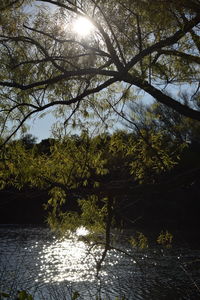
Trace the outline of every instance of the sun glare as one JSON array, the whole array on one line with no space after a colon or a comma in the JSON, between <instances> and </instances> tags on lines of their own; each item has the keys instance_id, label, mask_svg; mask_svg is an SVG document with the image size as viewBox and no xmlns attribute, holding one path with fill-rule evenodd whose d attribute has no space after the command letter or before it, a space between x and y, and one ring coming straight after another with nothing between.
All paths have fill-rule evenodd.
<instances>
[{"instance_id":1,"label":"sun glare","mask_svg":"<svg viewBox=\"0 0 200 300\"><path fill-rule=\"evenodd\" d=\"M79 36L84 37L88 36L94 29L94 27L92 23L87 19L84 17L78 17L80 18L76 19L73 25L73 28L74 32L78 34Z\"/></svg>"}]
</instances>

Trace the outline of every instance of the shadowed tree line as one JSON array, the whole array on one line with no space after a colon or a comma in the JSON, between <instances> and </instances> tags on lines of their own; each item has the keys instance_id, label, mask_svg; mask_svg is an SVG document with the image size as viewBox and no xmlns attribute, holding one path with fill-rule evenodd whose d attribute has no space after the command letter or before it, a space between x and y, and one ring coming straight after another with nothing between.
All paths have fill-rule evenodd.
<instances>
[{"instance_id":1,"label":"shadowed tree line","mask_svg":"<svg viewBox=\"0 0 200 300\"><path fill-rule=\"evenodd\" d=\"M61 140L53 139L47 139L37 144L35 138L29 134L24 136L19 140L13 141L7 144L5 149L1 153L1 187L20 189L29 188L35 191L44 191L45 205L48 212L48 221L51 227L64 232L68 229L72 230L82 225L88 228L93 232L103 232L106 228L108 219L110 218L109 228L117 226L149 226L162 228L166 226L173 228L185 228L198 225L198 217L197 213L199 194L200 163L199 154L200 145L199 141L200 131L199 123L181 116L176 112L161 105L154 104L150 106L136 106L131 108L132 116L126 124L130 129L109 134L105 133L92 137L85 131L80 135L64 136Z\"/></svg>"}]
</instances>

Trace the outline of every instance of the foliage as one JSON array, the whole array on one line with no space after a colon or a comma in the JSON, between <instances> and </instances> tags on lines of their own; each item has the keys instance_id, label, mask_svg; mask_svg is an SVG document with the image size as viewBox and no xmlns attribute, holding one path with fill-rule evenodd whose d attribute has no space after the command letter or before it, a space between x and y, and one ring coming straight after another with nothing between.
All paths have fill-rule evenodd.
<instances>
[{"instance_id":1,"label":"foliage","mask_svg":"<svg viewBox=\"0 0 200 300\"><path fill-rule=\"evenodd\" d=\"M147 249L149 246L148 238L141 232L136 232L136 234L134 237L132 236L129 241L132 247L136 247L140 249ZM156 242L163 247L168 249L172 247L172 245L173 235L169 232L166 229L165 233L164 231L161 231L157 238Z\"/></svg>"},{"instance_id":2,"label":"foliage","mask_svg":"<svg viewBox=\"0 0 200 300\"><path fill-rule=\"evenodd\" d=\"M5 143L34 115L41 114L51 108L59 121L64 123L64 128L68 125L87 127L93 122L95 126L102 124L108 127L107 119L112 118L111 113L126 113L125 108L128 101L134 102L141 90L166 106L172 108L180 114L199 121L200 117L199 107L194 107L193 98L198 97L199 69L199 29L200 13L198 0L186 1L137 0L97 1L90 0L84 1L60 1L40 0L43 5L39 6L36 0L28 1L3 2L0 7L3 13L0 20L1 24L0 39L0 63L1 67L0 86L0 114L1 132ZM82 37L71 30L74 21L80 17L86 17L93 25L94 29L87 37ZM189 102L185 103L178 92L187 88L189 91Z\"/></svg>"},{"instance_id":3,"label":"foliage","mask_svg":"<svg viewBox=\"0 0 200 300\"><path fill-rule=\"evenodd\" d=\"M199 127L197 123L181 116L177 113L157 104L135 110L129 121L130 132L119 131L110 135L106 133L92 137L85 129L81 135L65 136L61 139L53 139L36 144L32 143L33 137L27 136L31 143L21 140L10 142L1 150L0 171L0 187L11 186L20 189L26 186L33 188L48 190L49 199L45 206L49 213L48 221L51 227L63 233L69 230L73 231L80 226L87 227L93 234L106 232L109 217L110 226L115 226L124 215L120 213L125 206L125 199L128 194L129 202L134 202L141 198L146 189L142 186L138 189L141 184L153 185L161 183L163 177L180 164L180 160L186 155L185 149L189 149L189 144L193 145L194 138L198 141ZM133 204L128 203L128 207Z\"/></svg>"},{"instance_id":4,"label":"foliage","mask_svg":"<svg viewBox=\"0 0 200 300\"><path fill-rule=\"evenodd\" d=\"M19 300L33 300L33 297L25 291L23 290L18 292L18 296Z\"/></svg>"},{"instance_id":5,"label":"foliage","mask_svg":"<svg viewBox=\"0 0 200 300\"><path fill-rule=\"evenodd\" d=\"M167 248L171 248L172 246L173 235L167 231L165 232L162 231L158 237L157 240L158 244L159 244Z\"/></svg>"},{"instance_id":6,"label":"foliage","mask_svg":"<svg viewBox=\"0 0 200 300\"><path fill-rule=\"evenodd\" d=\"M20 300L33 300L33 299L32 295L31 295L24 290L20 290L22 291L18 291L17 296L17 298L15 299ZM10 295L6 293L0 293L0 300L1 298L1 297L6 298L10 298Z\"/></svg>"},{"instance_id":7,"label":"foliage","mask_svg":"<svg viewBox=\"0 0 200 300\"><path fill-rule=\"evenodd\" d=\"M31 134L25 134L27 135L23 135L21 139L21 140L25 145L26 147L30 147L36 143L37 138L35 137Z\"/></svg>"},{"instance_id":8,"label":"foliage","mask_svg":"<svg viewBox=\"0 0 200 300\"><path fill-rule=\"evenodd\" d=\"M137 232L137 233L136 237L131 237L130 239L130 243L132 247L137 247L141 249L145 249L148 248L148 240L146 236L142 233L141 232Z\"/></svg>"},{"instance_id":9,"label":"foliage","mask_svg":"<svg viewBox=\"0 0 200 300\"><path fill-rule=\"evenodd\" d=\"M18 291L17 299L20 300L34 300L32 296L24 290L20 291ZM80 299L78 298L81 296L79 292L77 291L75 291L72 296L71 299L72 300ZM6 298L10 298L9 294L5 293L0 293L0 297ZM127 298L123 297L117 297L114 299L119 300L124 300ZM100 297L96 296L95 300L104 300Z\"/></svg>"},{"instance_id":10,"label":"foliage","mask_svg":"<svg viewBox=\"0 0 200 300\"><path fill-rule=\"evenodd\" d=\"M181 148L175 147L168 136L162 132L149 132L141 130L141 134L129 133L122 131L117 132L111 135L105 134L93 137L89 137L88 133L84 131L80 137L76 136L66 136L61 140L54 140L51 144L47 144L48 149L41 148L39 143L28 148L22 141L16 141L6 145L6 151L1 151L2 157L0 171L1 171L0 182L2 188L8 185L20 189L24 186L48 190L49 198L46 208L49 212L48 221L51 227L59 231L64 232L69 230L74 231L78 226L83 226L89 229L93 233L97 232L101 233L106 231L107 217L108 219L109 209L113 219L109 225L113 227L116 211L122 209L121 202L121 191L125 190L123 196L124 198L129 189L140 183L154 183L159 181L159 176L172 168L178 161L178 154Z\"/></svg>"}]
</instances>

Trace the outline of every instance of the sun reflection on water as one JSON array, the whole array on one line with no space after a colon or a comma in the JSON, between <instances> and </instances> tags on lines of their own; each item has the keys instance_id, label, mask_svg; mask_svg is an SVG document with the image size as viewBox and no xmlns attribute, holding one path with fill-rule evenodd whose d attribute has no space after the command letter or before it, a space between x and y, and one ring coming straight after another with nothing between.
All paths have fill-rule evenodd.
<instances>
[{"instance_id":1,"label":"sun reflection on water","mask_svg":"<svg viewBox=\"0 0 200 300\"><path fill-rule=\"evenodd\" d=\"M79 237L87 234L89 232L83 228L79 228L76 233L76 234L69 238L55 240L53 243L45 245L40 253L40 270L44 272L49 276L45 276L45 282L60 282L66 280L72 282L78 282L82 280L93 281L95 274L95 261L94 257L88 250L88 246L84 242L79 240Z\"/></svg>"},{"instance_id":2,"label":"sun reflection on water","mask_svg":"<svg viewBox=\"0 0 200 300\"><path fill-rule=\"evenodd\" d=\"M0 286L3 291L12 290L14 294L18 290L27 290L33 295L35 300L47 299L72 299L72 291L80 291L81 297L86 300L95 299L97 295L103 299L115 299L120 296L125 296L129 299L173 299L189 299L199 299L199 292L192 284L191 280L185 272L189 271L195 283L199 284L199 270L198 265L200 254L199 250L192 250L187 248L167 249L154 248L145 250L133 249L127 246L122 238L113 240L113 245L117 242L116 246L118 250L121 248L123 253L113 249L109 251L103 264L98 279L96 276L96 260L101 258L104 248L90 248L79 238L86 233L84 229L79 229L74 236L62 240L52 236L52 232L47 229L23 228L23 230L8 228L6 231L3 227L0 231L0 273L4 275L0 279ZM10 299L15 299L16 297L10 295ZM123 255L125 250L129 256ZM54 298L50 296L55 295L57 296ZM183 269L179 267L183 265Z\"/></svg>"}]
</instances>

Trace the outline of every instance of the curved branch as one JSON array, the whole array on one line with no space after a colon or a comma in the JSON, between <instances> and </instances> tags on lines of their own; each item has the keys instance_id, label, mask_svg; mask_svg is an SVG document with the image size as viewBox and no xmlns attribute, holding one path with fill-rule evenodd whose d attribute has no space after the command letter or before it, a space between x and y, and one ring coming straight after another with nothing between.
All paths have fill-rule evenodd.
<instances>
[{"instance_id":1,"label":"curved branch","mask_svg":"<svg viewBox=\"0 0 200 300\"><path fill-rule=\"evenodd\" d=\"M188 32L200 22L200 14L199 14L191 20L184 24L182 29L178 30L176 33L171 36L152 45L141 51L140 53L133 57L127 65L125 70L129 70L137 63L143 58L148 55L156 51L158 51L164 47L173 45L174 44L177 42Z\"/></svg>"},{"instance_id":2,"label":"curved branch","mask_svg":"<svg viewBox=\"0 0 200 300\"><path fill-rule=\"evenodd\" d=\"M17 127L4 141L0 146L0 149L4 147L7 142L13 137L22 126L28 118L32 115L38 111L33 111L31 112L22 119L22 120Z\"/></svg>"},{"instance_id":3,"label":"curved branch","mask_svg":"<svg viewBox=\"0 0 200 300\"><path fill-rule=\"evenodd\" d=\"M175 110L180 114L198 121L200 121L200 111L195 110L191 108L186 105L182 104L176 100L175 100L171 97L165 94L158 89L153 86L146 81L142 80L142 79L135 76L131 76L129 73L126 77L125 75L123 80L138 87L146 92L159 102Z\"/></svg>"},{"instance_id":4,"label":"curved branch","mask_svg":"<svg viewBox=\"0 0 200 300\"><path fill-rule=\"evenodd\" d=\"M83 93L74 98L70 99L66 101L55 101L47 104L41 107L36 107L33 105L29 105L31 107L35 108L35 110L32 111L27 114L20 123L17 127L5 140L0 146L1 149L12 137L21 127L25 122L28 118L29 118L34 114L42 111L53 106L60 105L69 105L74 103L78 103L78 107L80 102L80 101L84 99L86 97L92 94L97 93L110 85L117 81L117 79L115 78L111 78L98 86L92 89L84 91ZM14 108L18 108L18 106L28 106L28 105L27 103L22 104L24 103L18 105Z\"/></svg>"},{"instance_id":5,"label":"curved branch","mask_svg":"<svg viewBox=\"0 0 200 300\"><path fill-rule=\"evenodd\" d=\"M196 56L182 52L174 50L159 50L158 53L161 54L176 56L180 57L188 61L193 62L199 64L200 64L200 57L198 56Z\"/></svg>"},{"instance_id":6,"label":"curved branch","mask_svg":"<svg viewBox=\"0 0 200 300\"><path fill-rule=\"evenodd\" d=\"M36 82L25 85L23 85L14 81L13 82L5 81L0 81L0 86L6 87L17 88L22 90L26 90L34 88L39 86L46 85L54 84L58 82L63 80L67 80L72 77L87 75L102 75L116 78L114 81L119 78L118 73L119 72L106 70L101 70L100 68L96 69L97 68L89 68L87 69L82 69L74 71L65 71L65 73L57 76Z\"/></svg>"}]
</instances>

